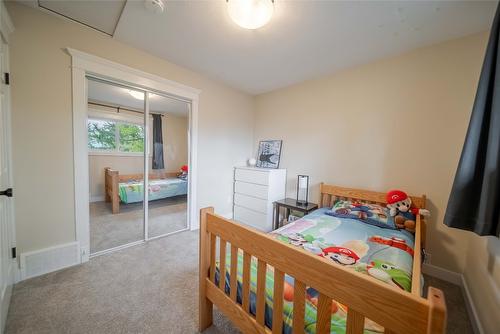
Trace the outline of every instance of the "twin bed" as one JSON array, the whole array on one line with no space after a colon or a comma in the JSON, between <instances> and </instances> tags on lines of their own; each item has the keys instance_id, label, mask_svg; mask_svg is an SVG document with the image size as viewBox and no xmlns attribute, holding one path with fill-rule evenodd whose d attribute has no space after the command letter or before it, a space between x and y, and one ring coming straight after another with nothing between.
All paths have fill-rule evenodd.
<instances>
[{"instance_id":1,"label":"twin bed","mask_svg":"<svg viewBox=\"0 0 500 334\"><path fill-rule=\"evenodd\" d=\"M144 178L143 174L136 174L120 175L119 171L106 167L105 170L105 198L106 202L111 202L112 210L113 215L120 212L120 203L126 204L140 202L144 200ZM160 174L149 174L148 196L150 201L160 199L187 194L187 180L178 178L176 172L164 172Z\"/></svg>"},{"instance_id":2,"label":"twin bed","mask_svg":"<svg viewBox=\"0 0 500 334\"><path fill-rule=\"evenodd\" d=\"M321 184L320 209L298 220L270 233L266 234L214 214L212 208L201 209L200 244L200 276L199 287L200 309L199 330L204 330L212 324L212 309L214 305L245 333L444 333L446 321L446 310L442 291L429 287L427 299L422 297L421 262L421 252L424 242L425 222L417 216L415 233L391 228L383 228L355 219L336 214L331 208L340 203L363 202L365 207L384 218L384 213L377 211L380 205L385 207L385 193L339 187ZM425 196L412 198L415 207L425 208Z\"/></svg>"}]
</instances>

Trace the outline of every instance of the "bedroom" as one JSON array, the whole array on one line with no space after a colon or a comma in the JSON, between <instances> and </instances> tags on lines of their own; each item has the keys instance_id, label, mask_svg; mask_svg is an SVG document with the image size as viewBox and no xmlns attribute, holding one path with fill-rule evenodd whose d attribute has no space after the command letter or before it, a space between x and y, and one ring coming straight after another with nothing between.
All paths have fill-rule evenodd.
<instances>
[{"instance_id":1,"label":"bedroom","mask_svg":"<svg viewBox=\"0 0 500 334\"><path fill-rule=\"evenodd\" d=\"M233 216L234 167L246 165L248 158L256 158L260 140L282 139L280 169L287 169L285 197L296 197L297 175L309 175L310 202L319 204L320 183L384 192L396 187L418 197L425 193L431 217L427 219L426 249L430 256L421 269L428 279L451 281L460 296L451 305L470 306L468 329L492 334L498 326L499 246L497 237L483 237L442 224L467 131L497 2L373 2L275 2L275 13L267 25L257 30L244 29L231 22L225 2L182 3L169 1L163 14L146 10L142 1L127 1L116 15L117 29L108 35L44 9L35 1L29 4L5 3L14 28L9 41L12 113L12 161L15 208L15 268L20 274L15 283L6 332L63 331L78 325L82 333L98 326L105 331L156 332L168 326L175 333L197 331L198 243L199 209L213 206L216 213L228 218ZM195 207L190 231L83 261L89 255L76 247L80 231L81 207L78 172L88 168L88 164L79 164L74 145L74 102L73 85L75 66L77 55L88 63L92 61L117 69L132 68L127 83L139 84L131 76L145 73L170 81L169 91L177 90L178 95L186 94L186 86L197 90L196 138ZM75 11L95 19L107 10L90 6ZM233 327L220 313L212 330L222 332ZM88 54L69 54L67 48ZM131 283L138 288L131 291L124 288ZM55 2L39 1L46 8Z\"/></svg>"}]
</instances>

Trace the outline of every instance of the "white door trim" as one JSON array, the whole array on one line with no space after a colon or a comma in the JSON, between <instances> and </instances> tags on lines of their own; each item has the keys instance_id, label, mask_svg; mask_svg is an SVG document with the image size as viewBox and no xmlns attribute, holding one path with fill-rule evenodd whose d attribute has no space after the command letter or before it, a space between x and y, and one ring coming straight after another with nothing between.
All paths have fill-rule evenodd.
<instances>
[{"instance_id":1,"label":"white door trim","mask_svg":"<svg viewBox=\"0 0 500 334\"><path fill-rule=\"evenodd\" d=\"M197 155L198 121L198 110L200 90L145 72L102 58L70 48L65 48L72 60L72 93L73 127L74 171L74 188L76 241L78 241L81 249L81 262L89 261L90 249L89 220L89 184L87 138L87 127L86 123L87 113L87 75L95 76L104 79L163 93L177 97L190 102L191 106L189 118L189 127L188 138L189 148L188 163L189 167L188 190L189 195L188 202L188 228L195 229L198 223L197 198Z\"/></svg>"},{"instance_id":2,"label":"white door trim","mask_svg":"<svg viewBox=\"0 0 500 334\"><path fill-rule=\"evenodd\" d=\"M2 79L1 79L3 99L1 102L3 110L0 114L3 131L1 131L0 141L3 141L3 146L5 151L1 150L2 158L6 164L1 166L2 170L2 174L6 173L6 184L0 181L2 187L5 186L14 188L14 196L15 192L13 181L12 152L12 131L11 126L12 112L11 103L10 86L6 85L4 73L10 73L9 54L9 42L10 34L15 30L3 0L0 0L0 43L2 44L0 52L1 70ZM13 286L18 272L17 268L17 259L12 258L11 248L16 246L15 223L15 217L14 198L9 199L2 199L5 205L2 214L4 214L2 222L0 241L0 264L0 333L4 332Z\"/></svg>"}]
</instances>

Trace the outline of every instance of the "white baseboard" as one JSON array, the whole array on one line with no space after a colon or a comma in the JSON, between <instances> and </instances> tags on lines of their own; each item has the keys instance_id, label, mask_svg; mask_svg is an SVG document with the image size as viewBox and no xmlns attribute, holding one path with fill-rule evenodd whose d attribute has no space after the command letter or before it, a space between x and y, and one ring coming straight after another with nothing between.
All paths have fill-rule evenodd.
<instances>
[{"instance_id":1,"label":"white baseboard","mask_svg":"<svg viewBox=\"0 0 500 334\"><path fill-rule=\"evenodd\" d=\"M461 285L462 289L462 293L463 293L468 314L472 324L473 330L475 334L483 334L484 332L481 322L479 318L477 309L472 299L472 295L471 294L464 276L462 275L461 279L462 279Z\"/></svg>"},{"instance_id":2,"label":"white baseboard","mask_svg":"<svg viewBox=\"0 0 500 334\"><path fill-rule=\"evenodd\" d=\"M91 199L89 200L91 203L96 202L100 202L105 200L105 196L103 195L95 195L97 196L92 196L88 197Z\"/></svg>"},{"instance_id":3,"label":"white baseboard","mask_svg":"<svg viewBox=\"0 0 500 334\"><path fill-rule=\"evenodd\" d=\"M456 285L461 287L464 296L466 308L472 325L473 330L475 334L483 334L484 332L480 320L478 316L478 312L473 301L466 281L463 275L452 271L429 264L424 263L422 266L422 272L430 276L432 276Z\"/></svg>"},{"instance_id":4,"label":"white baseboard","mask_svg":"<svg viewBox=\"0 0 500 334\"><path fill-rule=\"evenodd\" d=\"M65 244L59 245L52 247L30 252L20 253L20 279L23 280L41 275L68 267L82 263L81 262L79 242L72 242Z\"/></svg>"},{"instance_id":5,"label":"white baseboard","mask_svg":"<svg viewBox=\"0 0 500 334\"><path fill-rule=\"evenodd\" d=\"M462 274L458 273L442 268L429 264L425 263L422 266L422 271L423 273L440 279L451 283L457 285L461 286L462 284Z\"/></svg>"}]
</instances>

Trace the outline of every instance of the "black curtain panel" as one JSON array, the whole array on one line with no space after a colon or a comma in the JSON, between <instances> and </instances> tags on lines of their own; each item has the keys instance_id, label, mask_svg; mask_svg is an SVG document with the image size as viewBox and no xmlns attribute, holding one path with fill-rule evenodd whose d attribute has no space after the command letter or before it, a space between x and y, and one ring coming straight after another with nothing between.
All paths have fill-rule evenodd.
<instances>
[{"instance_id":1,"label":"black curtain panel","mask_svg":"<svg viewBox=\"0 0 500 334\"><path fill-rule=\"evenodd\" d=\"M469 125L463 149L445 214L444 223L451 227L472 231L480 235L490 235L499 236L500 228L500 181L498 170L500 159L500 60L499 53L500 21L499 6L495 16L488 44Z\"/></svg>"},{"instance_id":2,"label":"black curtain panel","mask_svg":"<svg viewBox=\"0 0 500 334\"><path fill-rule=\"evenodd\" d=\"M162 123L161 115L157 114L152 114L153 118L153 150L152 165L152 169L164 169L163 146Z\"/></svg>"}]
</instances>

